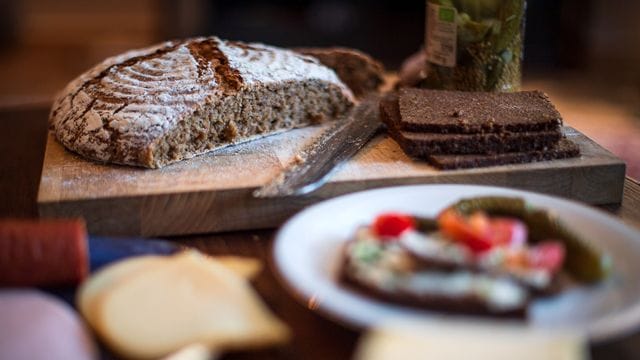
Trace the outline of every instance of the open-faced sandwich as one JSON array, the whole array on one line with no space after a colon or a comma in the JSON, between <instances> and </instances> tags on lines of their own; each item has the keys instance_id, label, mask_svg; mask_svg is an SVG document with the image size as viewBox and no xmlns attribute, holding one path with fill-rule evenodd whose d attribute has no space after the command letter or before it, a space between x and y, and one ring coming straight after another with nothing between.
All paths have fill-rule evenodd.
<instances>
[{"instance_id":1,"label":"open-faced sandwich","mask_svg":"<svg viewBox=\"0 0 640 360\"><path fill-rule=\"evenodd\" d=\"M576 235L551 212L533 207L520 198L493 197L479 197L460 201L443 210L434 220L400 213L384 213L375 218L371 224L359 228L345 247L343 265L340 273L341 281L351 287L385 301L428 309L455 313L513 317L526 317L528 304L535 298L558 294L573 283L594 284L606 278L610 268L608 257L590 246Z\"/></svg>"}]
</instances>

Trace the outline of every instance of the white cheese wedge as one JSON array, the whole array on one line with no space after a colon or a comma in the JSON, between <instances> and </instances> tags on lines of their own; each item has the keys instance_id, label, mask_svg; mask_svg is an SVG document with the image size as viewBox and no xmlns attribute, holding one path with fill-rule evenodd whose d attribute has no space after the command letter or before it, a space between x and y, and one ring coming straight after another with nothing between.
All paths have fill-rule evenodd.
<instances>
[{"instance_id":1,"label":"white cheese wedge","mask_svg":"<svg viewBox=\"0 0 640 360\"><path fill-rule=\"evenodd\" d=\"M79 288L76 298L76 304L79 310L89 324L95 328L95 308L96 300L111 289L113 285L139 271L143 271L154 264L169 259L165 256L147 255L128 258L107 266L91 276L87 281L83 282ZM216 256L215 260L241 276L250 279L255 277L262 270L262 265L260 261L252 258L236 256Z\"/></svg>"},{"instance_id":2,"label":"white cheese wedge","mask_svg":"<svg viewBox=\"0 0 640 360\"><path fill-rule=\"evenodd\" d=\"M244 278L220 263L195 252L188 252L171 257L168 261L149 265L144 271L138 271L115 284L96 301L95 327L98 333L113 350L128 358L155 358L167 355L193 343L201 343L212 349L248 348L281 343L287 340L289 335L287 327L272 315L258 297Z\"/></svg>"},{"instance_id":3,"label":"white cheese wedge","mask_svg":"<svg viewBox=\"0 0 640 360\"><path fill-rule=\"evenodd\" d=\"M95 307L96 301L99 298L121 280L125 279L139 271L143 271L150 266L167 260L167 258L162 256L153 256L143 256L126 259L106 267L90 277L87 281L83 282L78 290L76 298L76 306L87 322L94 328L96 324L95 317L96 311Z\"/></svg>"}]
</instances>

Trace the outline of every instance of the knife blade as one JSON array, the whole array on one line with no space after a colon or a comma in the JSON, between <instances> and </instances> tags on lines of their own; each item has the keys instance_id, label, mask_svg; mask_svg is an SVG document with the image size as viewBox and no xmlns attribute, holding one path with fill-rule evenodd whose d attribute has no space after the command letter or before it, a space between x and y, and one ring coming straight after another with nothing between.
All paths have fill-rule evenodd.
<instances>
[{"instance_id":1,"label":"knife blade","mask_svg":"<svg viewBox=\"0 0 640 360\"><path fill-rule=\"evenodd\" d=\"M262 198L302 195L315 191L325 183L333 172L343 163L349 159L371 139L381 125L378 106L380 95L373 95L366 98L347 113L346 118L336 122L324 132L312 143L299 154L301 161L295 162L285 168L268 183L253 192L253 197Z\"/></svg>"}]
</instances>

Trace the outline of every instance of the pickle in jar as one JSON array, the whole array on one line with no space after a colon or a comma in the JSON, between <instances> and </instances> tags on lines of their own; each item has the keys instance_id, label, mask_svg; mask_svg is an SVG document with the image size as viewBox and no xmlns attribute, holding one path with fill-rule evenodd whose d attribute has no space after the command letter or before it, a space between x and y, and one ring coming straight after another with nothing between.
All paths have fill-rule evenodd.
<instances>
[{"instance_id":1,"label":"pickle in jar","mask_svg":"<svg viewBox=\"0 0 640 360\"><path fill-rule=\"evenodd\" d=\"M521 83L521 69L524 15L526 4L526 0L485 0L481 1L461 0L428 0L428 12L442 12L442 9L448 9L454 13L455 28L443 23L447 19L437 16L428 16L428 20L426 38L426 48L429 65L427 77L422 85L429 88L470 91L518 91Z\"/></svg>"}]
</instances>

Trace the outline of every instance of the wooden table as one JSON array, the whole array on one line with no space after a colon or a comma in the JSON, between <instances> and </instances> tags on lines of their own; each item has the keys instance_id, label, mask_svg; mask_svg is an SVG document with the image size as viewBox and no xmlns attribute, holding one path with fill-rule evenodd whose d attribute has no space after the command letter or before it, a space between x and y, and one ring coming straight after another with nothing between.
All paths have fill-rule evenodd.
<instances>
[{"instance_id":1,"label":"wooden table","mask_svg":"<svg viewBox=\"0 0 640 360\"><path fill-rule=\"evenodd\" d=\"M182 237L170 239L212 254L230 254L251 256L263 260L268 266L255 281L255 287L275 313L290 326L295 334L289 346L257 352L228 354L225 358L245 359L343 359L350 358L360 334L357 330L345 328L322 317L295 300L275 277L270 262L270 252L274 230L253 231ZM0 217L36 217L37 213L35 201L46 137L47 108L24 108L0 111ZM633 334L607 343L592 346L592 359L634 359L640 357L640 330ZM601 207L615 214L633 226L640 227L640 183L627 177L625 184L623 204Z\"/></svg>"}]
</instances>

